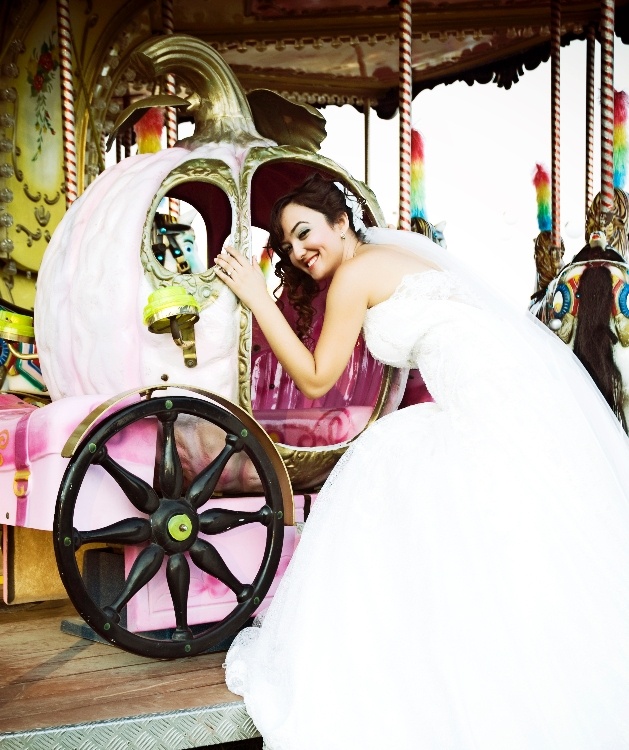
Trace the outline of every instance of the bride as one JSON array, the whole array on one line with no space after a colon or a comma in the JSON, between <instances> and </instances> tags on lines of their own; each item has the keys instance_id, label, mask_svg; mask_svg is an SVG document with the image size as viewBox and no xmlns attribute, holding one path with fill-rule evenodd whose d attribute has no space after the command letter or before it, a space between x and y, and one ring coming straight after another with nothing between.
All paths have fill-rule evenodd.
<instances>
[{"instance_id":1,"label":"bride","mask_svg":"<svg viewBox=\"0 0 629 750\"><path fill-rule=\"evenodd\" d=\"M619 750L629 745L629 442L613 414L569 349L529 315L509 309L442 249L420 235L376 228L357 234L343 191L317 174L274 206L269 243L279 257L279 273L299 314L297 336L268 294L261 270L230 248L216 260L220 277L252 311L280 363L310 399L328 392L343 370L362 328L370 353L388 365L419 368L435 402L404 408L377 421L351 445L319 494L291 564L260 627L244 629L226 656L226 681L231 691L243 695L248 712L271 750L455 750ZM316 282L330 279L324 322L314 352L307 347Z\"/></svg>"}]
</instances>

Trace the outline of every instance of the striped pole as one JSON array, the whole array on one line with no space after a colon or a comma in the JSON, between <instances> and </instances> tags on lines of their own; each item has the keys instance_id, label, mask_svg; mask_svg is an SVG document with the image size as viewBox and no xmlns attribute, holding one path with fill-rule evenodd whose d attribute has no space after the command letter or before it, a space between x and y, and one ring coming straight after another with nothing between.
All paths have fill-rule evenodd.
<instances>
[{"instance_id":1,"label":"striped pole","mask_svg":"<svg viewBox=\"0 0 629 750\"><path fill-rule=\"evenodd\" d=\"M167 148L174 146L178 139L177 116L177 110L173 107L166 107ZM162 23L164 34L170 35L174 33L174 19L173 0L162 0ZM165 76L165 92L170 95L176 95L176 86L175 77L172 73ZM179 218L180 208L178 199L169 198L169 214L175 221Z\"/></svg>"},{"instance_id":2,"label":"striped pole","mask_svg":"<svg viewBox=\"0 0 629 750\"><path fill-rule=\"evenodd\" d=\"M614 69L614 0L601 0L601 18L599 27L601 42L601 189L600 212L600 229L604 230L612 217L614 202L613 175L613 139L614 117L614 93L613 89Z\"/></svg>"},{"instance_id":3,"label":"striped pole","mask_svg":"<svg viewBox=\"0 0 629 750\"><path fill-rule=\"evenodd\" d=\"M590 25L587 29L586 35L587 41L587 53L585 89L585 215L587 216L594 199L594 67L596 51L596 29Z\"/></svg>"},{"instance_id":4,"label":"striped pole","mask_svg":"<svg viewBox=\"0 0 629 750\"><path fill-rule=\"evenodd\" d=\"M594 198L593 177L594 149L594 129L595 85L594 81L595 75L595 29L593 25L589 25L587 29L586 96L586 176L585 215L587 216Z\"/></svg>"},{"instance_id":5,"label":"striped pole","mask_svg":"<svg viewBox=\"0 0 629 750\"><path fill-rule=\"evenodd\" d=\"M561 257L560 185L560 171L561 167L560 154L560 59L561 33L561 0L552 0L551 9L551 98L552 120L551 136L552 140L552 164L551 168L552 174L552 220L551 243Z\"/></svg>"},{"instance_id":6,"label":"striped pole","mask_svg":"<svg viewBox=\"0 0 629 750\"><path fill-rule=\"evenodd\" d=\"M122 144L124 148L124 158L127 158L131 156L131 152L133 136L133 132L132 128L127 128L123 136L123 140Z\"/></svg>"},{"instance_id":7,"label":"striped pole","mask_svg":"<svg viewBox=\"0 0 629 750\"><path fill-rule=\"evenodd\" d=\"M364 181L367 186L369 183L369 170L370 148L370 100L367 96L363 103L364 127Z\"/></svg>"},{"instance_id":8,"label":"striped pole","mask_svg":"<svg viewBox=\"0 0 629 750\"><path fill-rule=\"evenodd\" d=\"M399 229L410 231L411 227L411 205L410 188L411 166L411 118L412 96L412 70L411 51L412 27L411 0L400 0L399 7L399 109L400 155L399 221Z\"/></svg>"},{"instance_id":9,"label":"striped pole","mask_svg":"<svg viewBox=\"0 0 629 750\"><path fill-rule=\"evenodd\" d=\"M61 93L62 99L62 120L65 178L65 191L66 209L71 206L78 194L76 148L74 101L74 93L72 71L71 35L69 0L57 0L57 21L59 48Z\"/></svg>"}]
</instances>

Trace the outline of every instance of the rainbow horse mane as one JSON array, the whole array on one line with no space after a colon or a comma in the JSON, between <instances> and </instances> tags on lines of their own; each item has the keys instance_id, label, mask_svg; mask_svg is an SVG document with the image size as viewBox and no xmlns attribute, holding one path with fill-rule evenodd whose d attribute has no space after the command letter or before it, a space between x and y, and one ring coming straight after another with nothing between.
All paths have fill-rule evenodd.
<instances>
[{"instance_id":1,"label":"rainbow horse mane","mask_svg":"<svg viewBox=\"0 0 629 750\"><path fill-rule=\"evenodd\" d=\"M425 201L424 164L424 142L422 136L416 129L411 129L411 176L410 180L411 196L411 219L421 218L426 220Z\"/></svg>"},{"instance_id":2,"label":"rainbow horse mane","mask_svg":"<svg viewBox=\"0 0 629 750\"><path fill-rule=\"evenodd\" d=\"M537 207L537 216L539 232L550 231L552 227L551 210L551 191L550 178L547 170L542 164L538 163L536 169L533 179L533 183L536 189Z\"/></svg>"},{"instance_id":3,"label":"rainbow horse mane","mask_svg":"<svg viewBox=\"0 0 629 750\"><path fill-rule=\"evenodd\" d=\"M627 115L629 107L629 97L625 91L614 91L614 115L613 160L614 168L613 183L614 187L623 191L625 186L628 149L627 138Z\"/></svg>"},{"instance_id":4,"label":"rainbow horse mane","mask_svg":"<svg viewBox=\"0 0 629 750\"><path fill-rule=\"evenodd\" d=\"M138 149L138 154L155 153L161 150L161 137L165 119L163 108L149 108L133 127L136 137L136 141Z\"/></svg>"}]
</instances>

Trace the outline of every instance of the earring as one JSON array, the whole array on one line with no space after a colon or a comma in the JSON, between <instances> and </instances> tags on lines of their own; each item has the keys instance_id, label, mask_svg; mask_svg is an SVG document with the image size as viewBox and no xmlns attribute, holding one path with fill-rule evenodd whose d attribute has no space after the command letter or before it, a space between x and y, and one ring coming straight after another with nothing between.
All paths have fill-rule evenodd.
<instances>
[{"instance_id":1,"label":"earring","mask_svg":"<svg viewBox=\"0 0 629 750\"><path fill-rule=\"evenodd\" d=\"M341 233L340 238L344 241L346 237L345 233Z\"/></svg>"}]
</instances>

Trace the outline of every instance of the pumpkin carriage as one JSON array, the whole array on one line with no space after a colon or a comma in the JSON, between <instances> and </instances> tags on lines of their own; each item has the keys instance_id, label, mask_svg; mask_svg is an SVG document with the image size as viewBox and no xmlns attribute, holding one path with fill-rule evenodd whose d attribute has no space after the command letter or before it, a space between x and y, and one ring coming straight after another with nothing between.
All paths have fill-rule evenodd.
<instances>
[{"instance_id":1,"label":"pumpkin carriage","mask_svg":"<svg viewBox=\"0 0 629 750\"><path fill-rule=\"evenodd\" d=\"M306 399L282 370L248 312L215 275L212 262L227 240L250 260L255 253L252 227L266 228L272 203L315 170L340 182L362 207L366 226L384 223L372 191L316 151L324 132L320 114L267 92L248 102L228 67L210 47L192 38L177 36L150 42L139 50L139 60L165 75L173 70L195 90L195 136L167 151L129 158L106 170L71 207L52 238L38 278L35 327L38 355L52 402L41 407L15 398L0 414L6 443L0 477L4 524L53 531L56 558L63 583L78 612L101 638L141 655L165 657L192 656L221 644L265 605L299 540L298 528L323 481L350 441L371 422L401 404L407 374L375 363L360 339L346 370L330 393L312 402ZM207 231L207 264L195 274L186 263L169 270L155 253L155 235L169 226L159 209L165 198L184 200L201 214ZM320 326L324 293L316 299ZM296 126L286 129L286 111Z\"/></svg>"}]
</instances>

